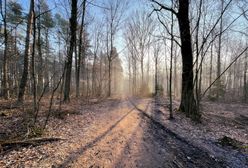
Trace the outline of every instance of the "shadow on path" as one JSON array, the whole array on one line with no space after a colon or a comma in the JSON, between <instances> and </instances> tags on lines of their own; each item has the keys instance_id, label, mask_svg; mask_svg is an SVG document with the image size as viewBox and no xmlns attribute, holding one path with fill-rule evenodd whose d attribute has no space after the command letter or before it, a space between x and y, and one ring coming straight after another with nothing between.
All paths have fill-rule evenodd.
<instances>
[{"instance_id":1,"label":"shadow on path","mask_svg":"<svg viewBox=\"0 0 248 168\"><path fill-rule=\"evenodd\" d=\"M148 142L151 149L152 147L154 151L151 152L151 154L147 153L143 153L137 163L142 163L147 164L141 167L151 167L149 166L158 167L188 167L192 168L203 167L214 167L219 168L226 167L225 163L221 161L216 161L214 158L210 157L208 153L182 137L166 127L165 125L161 123L159 119L165 115L159 109L158 104L156 99L147 104L145 110L140 109L135 103L130 100L130 102L140 113L145 122L143 122L143 130L145 133L146 145ZM149 105L151 105L150 112L147 111ZM146 160L151 160L151 162L146 162ZM151 163L154 159L156 162Z\"/></svg>"},{"instance_id":2,"label":"shadow on path","mask_svg":"<svg viewBox=\"0 0 248 168\"><path fill-rule=\"evenodd\" d=\"M103 133L97 137L92 141L83 146L79 149L75 151L72 151L69 155L64 161L63 163L58 166L59 167L61 168L66 167L71 163L76 160L77 160L77 158L81 155L88 149L92 147L102 139L108 135L118 124L132 112L135 108L133 108L129 111L123 116L114 124L107 130Z\"/></svg>"},{"instance_id":3,"label":"shadow on path","mask_svg":"<svg viewBox=\"0 0 248 168\"><path fill-rule=\"evenodd\" d=\"M131 135L126 142L122 152L121 153L117 158L114 164L114 167L119 168L125 167L122 165L125 165L127 161L128 163L130 160L128 159L133 159L130 155L130 154L134 149L132 145L138 141L140 141L137 138L138 129L139 129L141 125L140 121L134 129ZM138 143L137 145L139 145Z\"/></svg>"}]
</instances>

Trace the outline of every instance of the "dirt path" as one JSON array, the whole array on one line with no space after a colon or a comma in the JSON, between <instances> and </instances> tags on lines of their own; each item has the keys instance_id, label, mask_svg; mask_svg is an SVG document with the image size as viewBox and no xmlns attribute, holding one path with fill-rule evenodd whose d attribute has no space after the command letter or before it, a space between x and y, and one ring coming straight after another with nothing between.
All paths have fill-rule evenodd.
<instances>
[{"instance_id":1,"label":"dirt path","mask_svg":"<svg viewBox=\"0 0 248 168\"><path fill-rule=\"evenodd\" d=\"M146 112L151 110L151 104L150 100L135 101L136 109L132 104L127 101L121 102L116 109L107 113L96 121L97 124L93 126L90 130L95 136L91 138L89 142L70 152L69 154L58 167L223 167L223 164L217 162L206 154L206 153L189 144L183 140L169 132L161 125L145 115Z\"/></svg>"},{"instance_id":2,"label":"dirt path","mask_svg":"<svg viewBox=\"0 0 248 168\"><path fill-rule=\"evenodd\" d=\"M105 167L110 168L114 167L119 168L124 167L128 168L137 167L153 168L160 167L188 167L192 168L197 167L227 167L227 164L212 157L205 151L195 146L171 131L158 121L157 118L163 117L160 111L155 109L151 99L146 99L142 100L127 100L115 101L101 105L97 105L87 110L83 106L79 115L70 116L66 119L66 123L56 123L60 125L53 130L55 136L61 135L68 140L39 146L34 148L28 148L13 152L1 158L0 167L65 167L92 168ZM11 162L6 161L11 158L16 160ZM26 157L31 157L27 162ZM50 125L51 128L56 126ZM31 151L32 156L29 156Z\"/></svg>"}]
</instances>

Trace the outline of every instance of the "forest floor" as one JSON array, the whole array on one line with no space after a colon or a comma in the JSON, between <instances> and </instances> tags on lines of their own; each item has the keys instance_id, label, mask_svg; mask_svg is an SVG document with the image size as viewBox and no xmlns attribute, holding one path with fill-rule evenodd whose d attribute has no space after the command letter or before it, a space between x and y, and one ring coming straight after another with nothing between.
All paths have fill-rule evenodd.
<instances>
[{"instance_id":1,"label":"forest floor","mask_svg":"<svg viewBox=\"0 0 248 168\"><path fill-rule=\"evenodd\" d=\"M202 123L194 123L183 114L175 110L174 114L175 120L168 120L169 114L167 108L169 103L165 100L160 98L149 98L143 99L131 98L129 99L109 99L99 103L93 103L89 105L83 105L82 100L74 100L69 104L62 106L62 115L52 115L46 131L43 137L58 137L62 138L61 140L37 145L25 146L12 148L2 149L0 156L0 167L61 167L95 168L102 167L114 167L119 168L124 167L128 168L137 167L153 168L158 167L188 167L192 168L197 167L231 167L244 168L248 167L248 106L240 104L229 104L205 102L202 108ZM23 127L22 113L17 113L10 115L5 115L0 116L0 141ZM229 137L234 139L236 146L220 143L220 139L224 137ZM44 121L44 117L41 113L39 118ZM178 102L174 102L174 107L178 106Z\"/></svg>"}]
</instances>

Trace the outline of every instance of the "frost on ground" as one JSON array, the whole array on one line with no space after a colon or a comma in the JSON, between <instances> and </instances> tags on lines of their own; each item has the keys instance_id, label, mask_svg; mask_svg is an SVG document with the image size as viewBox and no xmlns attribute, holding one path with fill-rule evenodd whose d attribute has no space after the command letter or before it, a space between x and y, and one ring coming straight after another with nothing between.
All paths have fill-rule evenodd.
<instances>
[{"instance_id":1,"label":"frost on ground","mask_svg":"<svg viewBox=\"0 0 248 168\"><path fill-rule=\"evenodd\" d=\"M52 117L49 123L47 131L44 136L51 137L61 137L63 140L50 143L46 143L36 146L28 146L14 149L2 152L0 159L0 167L84 167L128 167L230 167L248 167L248 155L246 149L234 149L230 147L226 147L219 144L217 140L225 136L231 137L241 142L244 147L248 144L247 139L248 126L247 121L248 115L247 111L248 107L244 105L232 104L227 105L222 104L204 103L203 108L203 116L202 123L197 124L192 122L181 113L175 111L175 120L168 120L169 114L167 108L168 102L162 98L150 99L125 99L108 100L97 104L89 105L82 105L82 101L74 101L67 105L63 105L63 112L67 112L62 116ZM6 130L10 126L7 122L11 119L6 116L0 117L1 123L1 130ZM19 121L22 116L17 116L14 120ZM178 107L176 101L173 107Z\"/></svg>"}]
</instances>

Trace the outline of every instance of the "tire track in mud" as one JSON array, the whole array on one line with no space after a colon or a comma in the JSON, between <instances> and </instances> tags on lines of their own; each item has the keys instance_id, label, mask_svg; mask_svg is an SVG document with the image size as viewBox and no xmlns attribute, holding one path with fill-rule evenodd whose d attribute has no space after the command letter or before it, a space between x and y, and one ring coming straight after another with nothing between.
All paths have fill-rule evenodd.
<instances>
[{"instance_id":1,"label":"tire track in mud","mask_svg":"<svg viewBox=\"0 0 248 168\"><path fill-rule=\"evenodd\" d=\"M162 153L168 157L163 159L167 161L162 165L158 165L154 167L162 167L166 166L171 167L216 167L228 167L227 164L222 161L213 158L205 151L196 146L190 142L186 140L179 135L167 128L157 120L156 121L156 116L153 116L156 111L156 103L149 101L146 106L144 111L131 100L129 99L130 103L135 107L144 121L142 125L143 129L147 131L147 137L150 138L150 142L154 143L154 142L158 143L161 148L166 152Z\"/></svg>"},{"instance_id":2,"label":"tire track in mud","mask_svg":"<svg viewBox=\"0 0 248 168\"><path fill-rule=\"evenodd\" d=\"M87 140L84 140L83 144L75 150L71 150L61 164L55 167L61 167L96 168L100 167L111 168L115 167L118 168L139 168L174 167L172 168L188 167L192 168L201 167L226 167L223 163L216 161L212 158L204 151L196 147L165 127L165 126L155 119L153 115L153 103L150 98L145 100L123 101L117 106L109 111L105 111L93 122L95 123L86 134L93 132Z\"/></svg>"},{"instance_id":3,"label":"tire track in mud","mask_svg":"<svg viewBox=\"0 0 248 168\"><path fill-rule=\"evenodd\" d=\"M96 136L77 150L72 152L58 167L80 167L84 168L88 167L92 168L105 167L110 168L114 167L119 168L130 168L138 167L136 168L165 167L181 168L188 167L192 168L201 167L225 167L224 163L216 161L212 158L204 151L196 147L181 137L165 127L165 126L155 119L153 115L154 111L151 107L153 105L151 99L147 100L123 101L119 107L111 111L104 114L103 118L99 118L94 126L95 134Z\"/></svg>"},{"instance_id":4,"label":"tire track in mud","mask_svg":"<svg viewBox=\"0 0 248 168\"><path fill-rule=\"evenodd\" d=\"M191 142L186 140L166 127L160 119L160 117L164 117L163 113L156 111L154 104L153 99L128 99L130 100L110 101L94 107L90 106L87 113L82 112L82 115L68 117L66 127L67 132L63 134L69 140L55 144L50 144L42 150L51 153L40 160L33 160L32 166L22 166L25 167L53 167L98 168L156 168L163 167L180 168L213 167L217 168L222 167L227 167L225 163L210 157L206 151L195 145ZM21 167L17 162L16 167Z\"/></svg>"}]
</instances>

